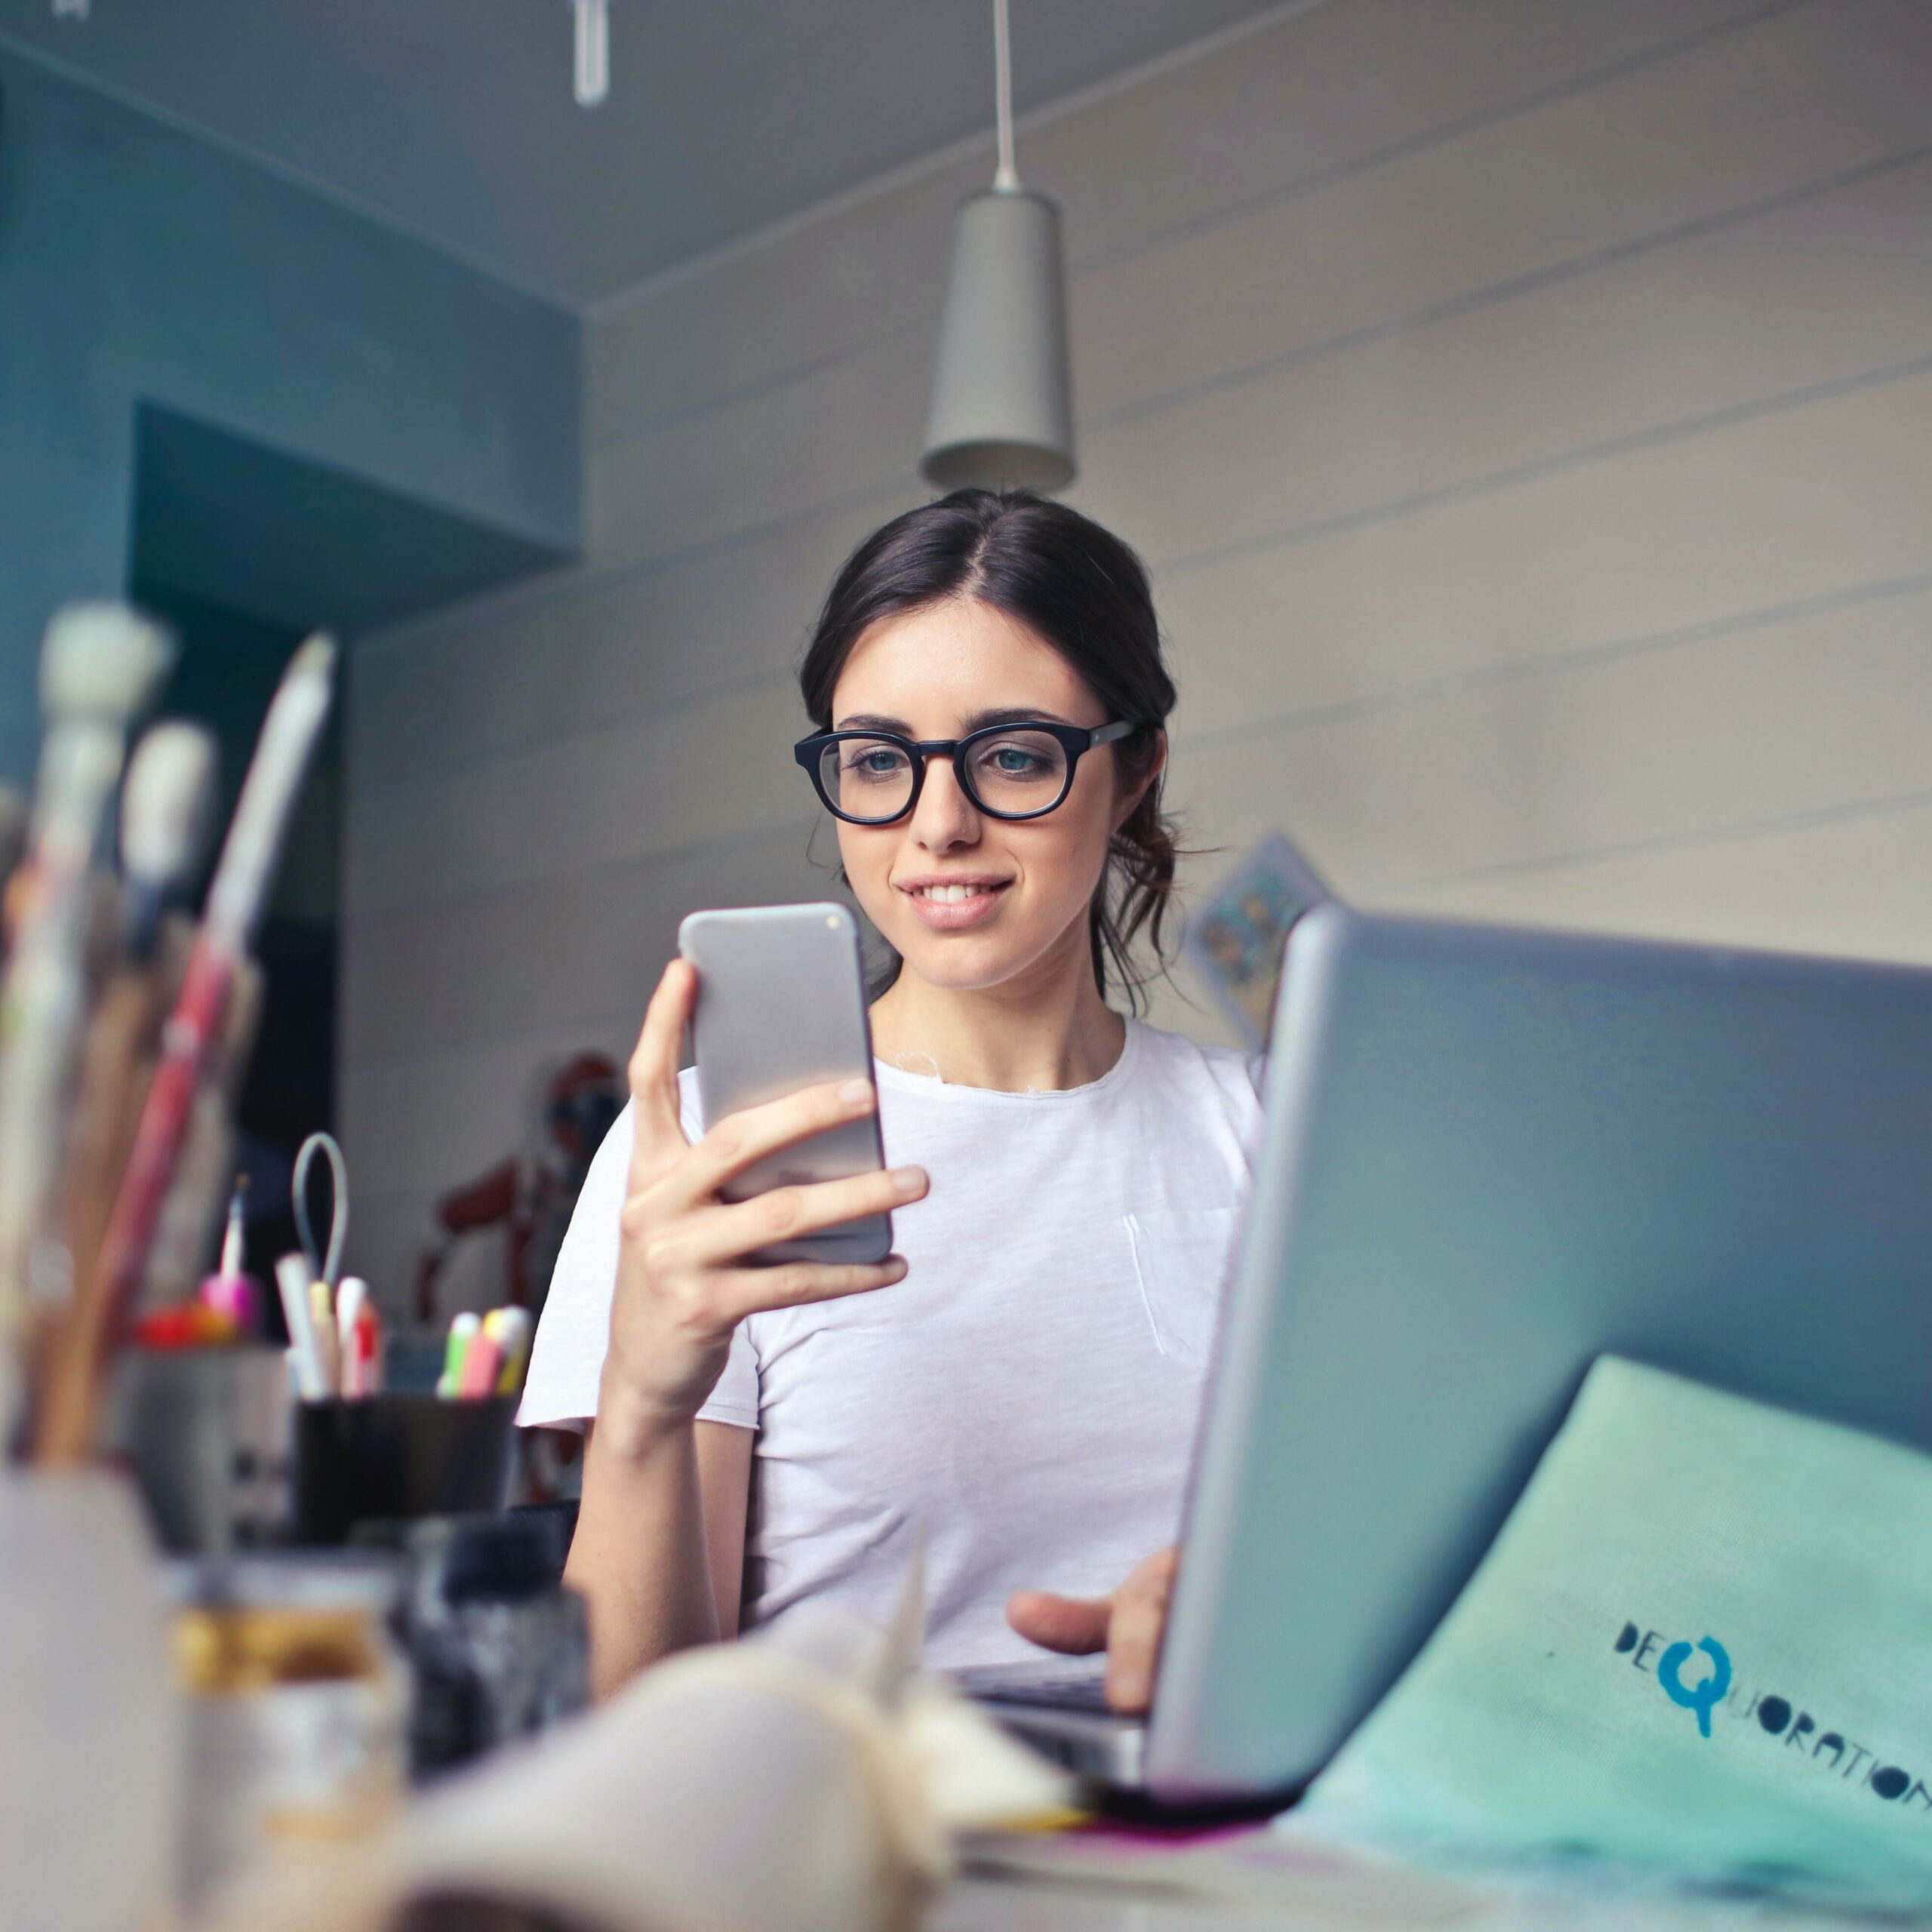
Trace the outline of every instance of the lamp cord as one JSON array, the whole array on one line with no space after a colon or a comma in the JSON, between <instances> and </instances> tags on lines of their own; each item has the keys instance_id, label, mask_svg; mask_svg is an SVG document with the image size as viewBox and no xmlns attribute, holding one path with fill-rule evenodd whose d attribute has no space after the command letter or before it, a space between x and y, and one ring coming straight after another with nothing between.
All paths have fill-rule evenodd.
<instances>
[{"instance_id":1,"label":"lamp cord","mask_svg":"<svg viewBox=\"0 0 1932 1932\"><path fill-rule=\"evenodd\" d=\"M1008 0L993 0L994 7L998 159L993 186L996 190L1012 191L1020 186L1014 163Z\"/></svg>"}]
</instances>

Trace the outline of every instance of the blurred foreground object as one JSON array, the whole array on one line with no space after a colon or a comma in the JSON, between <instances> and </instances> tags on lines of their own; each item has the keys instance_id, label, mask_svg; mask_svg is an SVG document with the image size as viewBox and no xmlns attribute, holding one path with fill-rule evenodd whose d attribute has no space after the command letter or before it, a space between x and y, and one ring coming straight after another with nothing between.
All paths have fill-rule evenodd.
<instances>
[{"instance_id":1,"label":"blurred foreground object","mask_svg":"<svg viewBox=\"0 0 1932 1932\"><path fill-rule=\"evenodd\" d=\"M1212 891L1205 906L1186 921L1183 952L1203 979L1249 1054L1260 1054L1267 1044L1288 934L1303 914L1333 896L1312 865L1287 839L1278 834L1265 839L1244 855Z\"/></svg>"},{"instance_id":2,"label":"blurred foreground object","mask_svg":"<svg viewBox=\"0 0 1932 1932\"><path fill-rule=\"evenodd\" d=\"M11 881L24 852L29 817L26 800L11 786L0 783L0 961L5 958L13 921L6 905Z\"/></svg>"},{"instance_id":3,"label":"blurred foreground object","mask_svg":"<svg viewBox=\"0 0 1932 1932\"><path fill-rule=\"evenodd\" d=\"M992 189L971 197L959 206L921 467L926 480L944 491L968 486L1054 491L1064 488L1075 475L1072 387L1059 211L1050 199L1022 187L1014 167L1008 0L994 0L998 164Z\"/></svg>"},{"instance_id":4,"label":"blurred foreground object","mask_svg":"<svg viewBox=\"0 0 1932 1932\"><path fill-rule=\"evenodd\" d=\"M151 700L174 654L168 635L121 605L85 603L57 612L47 632L41 663L41 697L45 723L26 857L6 897L12 936L0 998L0 1449L11 1441L20 1404L26 1324L34 1303L63 1301L72 1289L71 1260L54 1213L60 1165L88 1011L85 955L93 901L90 876L123 762L129 726Z\"/></svg>"},{"instance_id":5,"label":"blurred foreground object","mask_svg":"<svg viewBox=\"0 0 1932 1932\"><path fill-rule=\"evenodd\" d=\"M436 1518L414 1524L403 1542L414 1566L403 1625L416 1678L411 1720L411 1767L417 1776L435 1774L484 1755L510 1740L548 1729L586 1709L589 1700L587 1620L583 1598L560 1581L569 1543L570 1521L551 1510L518 1510L503 1515Z\"/></svg>"},{"instance_id":6,"label":"blurred foreground object","mask_svg":"<svg viewBox=\"0 0 1932 1932\"><path fill-rule=\"evenodd\" d=\"M165 1923L173 1890L179 1778L177 1712L170 1681L164 1604L149 1543L134 1496L119 1478L91 1471L32 1474L0 1468L0 1925L10 1932L150 1932Z\"/></svg>"},{"instance_id":7,"label":"blurred foreground object","mask_svg":"<svg viewBox=\"0 0 1932 1932\"><path fill-rule=\"evenodd\" d=\"M194 1233L213 1223L231 1167L223 1096L209 1083L247 982L248 955L302 778L328 711L336 651L331 639L318 635L295 651L269 707L208 894L206 909L163 1035L162 1057L150 1082L96 1263L79 1288L47 1374L34 1438L36 1460L49 1465L72 1463L91 1453L106 1367L125 1334L154 1257L156 1238L184 1167L193 1184L180 1204L179 1232L164 1246L178 1259L189 1256L180 1292L190 1292L198 1270L192 1258ZM232 1077L236 1052L220 1070Z\"/></svg>"},{"instance_id":8,"label":"blurred foreground object","mask_svg":"<svg viewBox=\"0 0 1932 1932\"><path fill-rule=\"evenodd\" d=\"M191 1912L279 1840L352 1838L374 1832L402 1801L407 1781L408 1667L385 1626L401 1587L395 1564L367 1558L336 1564L272 1558L177 1565L171 1578L177 1601L172 1624L173 1659L184 1703L183 1896Z\"/></svg>"},{"instance_id":9,"label":"blurred foreground object","mask_svg":"<svg viewBox=\"0 0 1932 1932\"><path fill-rule=\"evenodd\" d=\"M953 1833L1061 1812L1067 1791L1060 1776L1007 1740L946 1687L906 1675L903 1638L882 1638L839 1612L808 1604L751 1639L688 1653L651 1670L609 1703L534 1746L451 1783L380 1844L358 1847L354 1858L291 1869L236 1895L217 1926L232 1932L385 1932L412 1903L445 1899L528 1908L540 1920L611 1932L703 1932L749 1926L783 1932L899 1932L916 1924L924 1903L952 1872Z\"/></svg>"},{"instance_id":10,"label":"blurred foreground object","mask_svg":"<svg viewBox=\"0 0 1932 1932\"><path fill-rule=\"evenodd\" d=\"M183 920L166 918L169 906L201 860L216 774L212 736L198 726L165 721L145 734L129 764L122 802L121 840L124 880L117 918L115 949L87 1029L73 1130L67 1156L67 1220L74 1278L85 1281L95 1266L115 1192L129 1152L142 1086L158 1049L160 1027L185 965L192 931Z\"/></svg>"}]
</instances>

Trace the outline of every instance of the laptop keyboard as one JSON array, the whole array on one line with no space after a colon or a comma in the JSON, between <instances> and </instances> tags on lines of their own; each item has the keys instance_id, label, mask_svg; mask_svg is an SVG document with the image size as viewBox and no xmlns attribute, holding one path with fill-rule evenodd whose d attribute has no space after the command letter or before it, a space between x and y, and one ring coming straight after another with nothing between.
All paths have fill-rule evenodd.
<instances>
[{"instance_id":1,"label":"laptop keyboard","mask_svg":"<svg viewBox=\"0 0 1932 1932\"><path fill-rule=\"evenodd\" d=\"M970 1697L1043 1708L1106 1713L1111 1709L1106 1700L1103 1677L1088 1664L1078 1667L979 1666L966 1668L952 1674L955 1684Z\"/></svg>"}]
</instances>

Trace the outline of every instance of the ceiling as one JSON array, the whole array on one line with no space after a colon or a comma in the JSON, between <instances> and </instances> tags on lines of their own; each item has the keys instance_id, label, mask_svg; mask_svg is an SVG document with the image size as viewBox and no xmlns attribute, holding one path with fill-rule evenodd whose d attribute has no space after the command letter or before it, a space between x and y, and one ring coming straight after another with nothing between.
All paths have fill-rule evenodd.
<instances>
[{"instance_id":1,"label":"ceiling","mask_svg":"<svg viewBox=\"0 0 1932 1932\"><path fill-rule=\"evenodd\" d=\"M610 0L611 93L598 109L579 109L571 95L571 17L567 0L92 0L88 20L55 19L51 0L0 0L0 48L37 60L254 157L546 297L580 309L889 170L990 129L992 87L990 0ZM1253 0L1014 0L1016 110L1021 115L1273 7Z\"/></svg>"}]
</instances>

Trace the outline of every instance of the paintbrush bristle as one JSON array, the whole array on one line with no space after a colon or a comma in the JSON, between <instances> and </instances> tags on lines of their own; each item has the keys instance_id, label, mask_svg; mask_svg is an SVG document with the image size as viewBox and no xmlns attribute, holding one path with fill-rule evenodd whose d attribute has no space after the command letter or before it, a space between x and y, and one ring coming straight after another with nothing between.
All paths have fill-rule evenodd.
<instances>
[{"instance_id":1,"label":"paintbrush bristle","mask_svg":"<svg viewBox=\"0 0 1932 1932\"><path fill-rule=\"evenodd\" d=\"M128 878L164 888L183 879L201 857L213 797L217 752L212 734L205 728L177 719L158 723L143 737L130 762L122 794L121 843L123 869Z\"/></svg>"},{"instance_id":2,"label":"paintbrush bristle","mask_svg":"<svg viewBox=\"0 0 1932 1932\"><path fill-rule=\"evenodd\" d=\"M338 648L334 638L328 632L318 631L307 637L289 660L288 671L307 675L319 675L326 678L331 673Z\"/></svg>"},{"instance_id":3,"label":"paintbrush bristle","mask_svg":"<svg viewBox=\"0 0 1932 1932\"><path fill-rule=\"evenodd\" d=\"M91 717L121 724L134 716L149 702L173 661L175 649L168 632L122 604L102 601L70 605L56 613L46 632L42 656L40 684L42 709L49 718Z\"/></svg>"}]
</instances>

